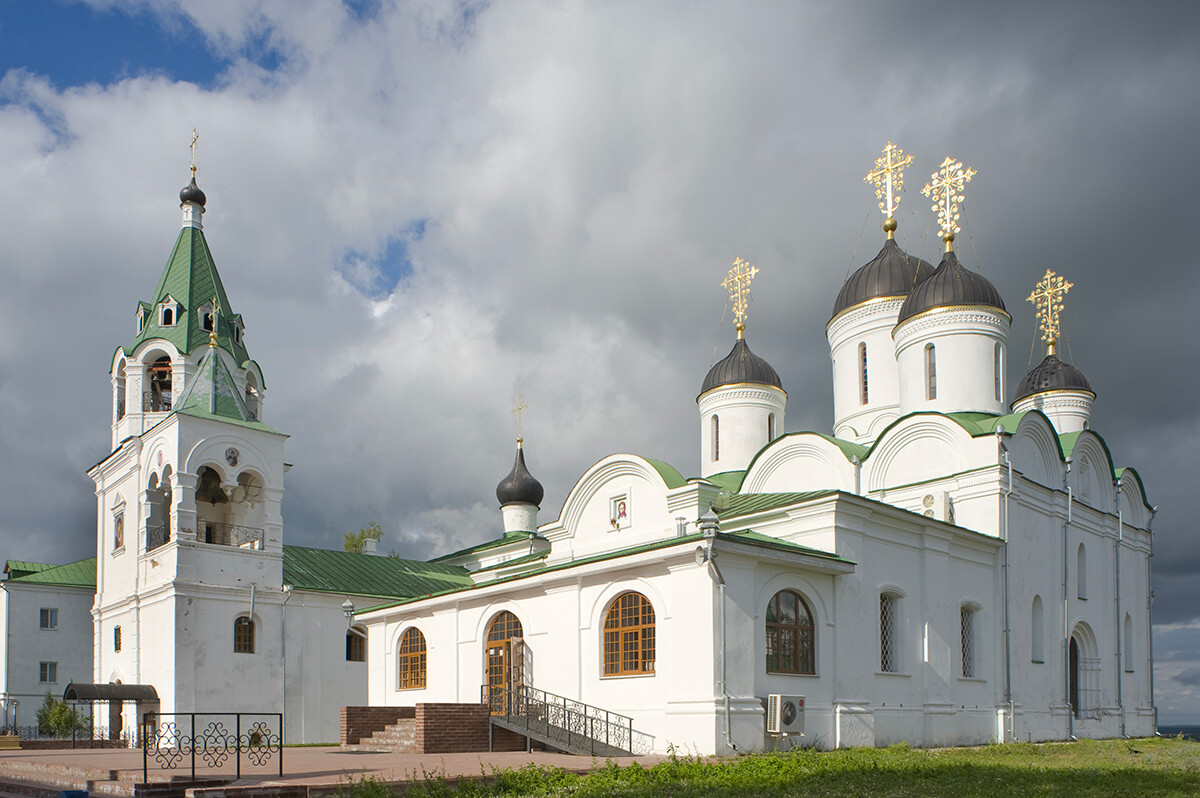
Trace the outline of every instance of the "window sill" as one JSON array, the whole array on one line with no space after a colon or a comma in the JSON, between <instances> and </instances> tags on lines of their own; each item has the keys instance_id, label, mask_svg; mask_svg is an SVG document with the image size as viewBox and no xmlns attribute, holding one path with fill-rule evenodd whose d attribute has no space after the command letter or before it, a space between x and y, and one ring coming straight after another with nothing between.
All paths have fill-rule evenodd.
<instances>
[{"instance_id":1,"label":"window sill","mask_svg":"<svg viewBox=\"0 0 1200 798\"><path fill-rule=\"evenodd\" d=\"M813 672L802 672L774 671L768 670L764 673L769 676L801 677L816 678L820 675Z\"/></svg>"},{"instance_id":2,"label":"window sill","mask_svg":"<svg viewBox=\"0 0 1200 798\"><path fill-rule=\"evenodd\" d=\"M1045 661L1040 659L1032 659L1031 662L1033 664L1045 664Z\"/></svg>"},{"instance_id":3,"label":"window sill","mask_svg":"<svg viewBox=\"0 0 1200 798\"><path fill-rule=\"evenodd\" d=\"M911 677L910 673L895 671L876 671L876 676L897 677Z\"/></svg>"},{"instance_id":4,"label":"window sill","mask_svg":"<svg viewBox=\"0 0 1200 798\"><path fill-rule=\"evenodd\" d=\"M643 673L630 673L608 674L602 674L600 678L603 680L622 679L626 679L633 678L633 679L654 677L656 674L653 672L645 672Z\"/></svg>"},{"instance_id":5,"label":"window sill","mask_svg":"<svg viewBox=\"0 0 1200 798\"><path fill-rule=\"evenodd\" d=\"M1124 669L1124 673L1129 674L1133 674L1136 672L1135 671L1130 669L1126 669L1125 671Z\"/></svg>"},{"instance_id":6,"label":"window sill","mask_svg":"<svg viewBox=\"0 0 1200 798\"><path fill-rule=\"evenodd\" d=\"M111 556L117 556L122 555L125 551L124 545L120 546L122 547L114 548L111 552Z\"/></svg>"},{"instance_id":7,"label":"window sill","mask_svg":"<svg viewBox=\"0 0 1200 798\"><path fill-rule=\"evenodd\" d=\"M397 692L402 692L416 690L422 690L427 688L424 684L419 686L403 687L396 687L395 690Z\"/></svg>"},{"instance_id":8,"label":"window sill","mask_svg":"<svg viewBox=\"0 0 1200 798\"><path fill-rule=\"evenodd\" d=\"M960 676L957 681L964 682L983 683L987 683L988 679L981 677L976 677Z\"/></svg>"}]
</instances>

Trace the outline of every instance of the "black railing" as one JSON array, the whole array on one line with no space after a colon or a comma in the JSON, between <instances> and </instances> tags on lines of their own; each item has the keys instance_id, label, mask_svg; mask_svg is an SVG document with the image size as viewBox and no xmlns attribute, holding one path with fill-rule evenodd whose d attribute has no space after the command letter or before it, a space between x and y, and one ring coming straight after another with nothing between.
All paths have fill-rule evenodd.
<instances>
[{"instance_id":1,"label":"black railing","mask_svg":"<svg viewBox=\"0 0 1200 798\"><path fill-rule=\"evenodd\" d=\"M101 747L96 744L104 743L104 747L112 747L115 742L120 741L123 747L131 747L134 742L130 733L121 731L115 735L111 734L108 728L103 726L89 726L87 717L80 717L78 726L72 732L52 731L42 728L37 725L0 725L0 735L16 735L20 740L35 741L45 741L54 740L69 743L73 747L82 748Z\"/></svg>"},{"instance_id":2,"label":"black railing","mask_svg":"<svg viewBox=\"0 0 1200 798\"><path fill-rule=\"evenodd\" d=\"M560 743L568 750L593 754L608 755L615 752L633 753L635 735L632 718L528 686L522 686L512 689L484 685L483 689L483 702L489 705L493 719L503 721L508 728L516 730L521 728L547 741Z\"/></svg>"},{"instance_id":3,"label":"black railing","mask_svg":"<svg viewBox=\"0 0 1200 798\"><path fill-rule=\"evenodd\" d=\"M172 410L172 397L170 393L165 393L143 392L143 412L163 412Z\"/></svg>"},{"instance_id":4,"label":"black railing","mask_svg":"<svg viewBox=\"0 0 1200 798\"><path fill-rule=\"evenodd\" d=\"M146 531L146 551L148 552L158 548L169 542L171 538L169 525L147 526Z\"/></svg>"},{"instance_id":5,"label":"black railing","mask_svg":"<svg viewBox=\"0 0 1200 798\"><path fill-rule=\"evenodd\" d=\"M274 757L278 758L278 776L283 777L283 713L147 713L143 723L143 781L148 782L149 763L153 759L162 770L178 769L185 759L189 762L191 779L195 781L198 754L202 768L217 769L234 757L237 778L241 777L243 757L249 766L262 767Z\"/></svg>"},{"instance_id":6,"label":"black railing","mask_svg":"<svg viewBox=\"0 0 1200 798\"><path fill-rule=\"evenodd\" d=\"M263 529L224 523L209 522L201 520L199 524L198 539L202 542L210 544L262 550L265 538Z\"/></svg>"}]
</instances>

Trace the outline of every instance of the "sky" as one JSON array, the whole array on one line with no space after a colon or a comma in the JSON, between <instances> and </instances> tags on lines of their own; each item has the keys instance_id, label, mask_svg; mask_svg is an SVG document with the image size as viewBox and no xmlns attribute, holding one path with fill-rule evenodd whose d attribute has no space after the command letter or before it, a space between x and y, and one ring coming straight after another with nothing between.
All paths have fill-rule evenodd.
<instances>
[{"instance_id":1,"label":"sky","mask_svg":"<svg viewBox=\"0 0 1200 798\"><path fill-rule=\"evenodd\" d=\"M1158 512L1153 528L1156 689L1162 722L1200 722L1200 607L1198 362L1200 273L1193 261L1194 194L1200 184L1200 4L1094 3L506 2L251 0L0 0L0 558L62 562L94 555L95 495L85 471L109 453L112 351L133 339L136 302L149 299L179 230L178 192L189 176L191 130L198 130L197 179L208 198L205 232L233 307L245 319L247 348L266 374L265 420L290 434L284 514L288 543L339 548L344 534L378 520L384 549L423 560L497 535L495 488L513 462L515 401L523 395L527 464L547 489L540 520L553 520L573 482L598 458L623 450L669 461L686 475L699 472L698 389L707 370L733 343L722 279L735 256L759 266L747 334L754 351L775 366L789 395L787 430L830 431L833 408L825 327L841 282L876 253L883 239L874 191L861 179L888 140L914 155L898 216L900 246L936 264L941 244L921 186L946 155L977 170L962 207L959 259L997 285L1012 315L1008 385L1042 359L1028 294L1048 267L1076 283L1065 301L1063 357L1085 373L1098 394L1092 421L1119 465L1136 467Z\"/></svg>"}]
</instances>

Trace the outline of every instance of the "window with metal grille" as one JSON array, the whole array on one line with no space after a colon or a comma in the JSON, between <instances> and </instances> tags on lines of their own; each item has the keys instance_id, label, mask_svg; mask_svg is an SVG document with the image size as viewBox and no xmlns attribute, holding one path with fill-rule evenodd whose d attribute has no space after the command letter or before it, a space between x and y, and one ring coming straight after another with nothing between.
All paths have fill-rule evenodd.
<instances>
[{"instance_id":1,"label":"window with metal grille","mask_svg":"<svg viewBox=\"0 0 1200 798\"><path fill-rule=\"evenodd\" d=\"M861 342L858 347L860 370L860 396L861 404L866 405L869 399L868 384L867 350L865 342Z\"/></svg>"},{"instance_id":2,"label":"window with metal grille","mask_svg":"<svg viewBox=\"0 0 1200 798\"><path fill-rule=\"evenodd\" d=\"M114 651L119 653L122 649L122 637L121 626L114 626L113 635Z\"/></svg>"},{"instance_id":3,"label":"window with metal grille","mask_svg":"<svg viewBox=\"0 0 1200 798\"><path fill-rule=\"evenodd\" d=\"M44 683L53 683L57 682L57 662L40 662L39 667L39 682Z\"/></svg>"},{"instance_id":4,"label":"window with metal grille","mask_svg":"<svg viewBox=\"0 0 1200 798\"><path fill-rule=\"evenodd\" d=\"M879 633L880 655L880 672L899 672L898 629L898 608L899 596L889 593L882 593L880 597L880 622Z\"/></svg>"},{"instance_id":5,"label":"window with metal grille","mask_svg":"<svg viewBox=\"0 0 1200 798\"><path fill-rule=\"evenodd\" d=\"M254 653L255 649L255 625L252 619L245 617L240 617L235 620L234 627L234 653Z\"/></svg>"},{"instance_id":6,"label":"window with metal grille","mask_svg":"<svg viewBox=\"0 0 1200 798\"><path fill-rule=\"evenodd\" d=\"M347 631L346 638L346 661L357 662L365 662L366 658L366 641L365 632L357 628L352 628Z\"/></svg>"},{"instance_id":7,"label":"window with metal grille","mask_svg":"<svg viewBox=\"0 0 1200 798\"><path fill-rule=\"evenodd\" d=\"M782 673L815 674L814 626L810 609L804 599L798 593L785 589L775 594L768 605L766 616L766 668L767 672Z\"/></svg>"},{"instance_id":8,"label":"window with metal grille","mask_svg":"<svg viewBox=\"0 0 1200 798\"><path fill-rule=\"evenodd\" d=\"M610 605L604 621L603 642L604 676L611 676L654 673L655 659L655 615L651 603L641 593L627 592L617 597Z\"/></svg>"},{"instance_id":9,"label":"window with metal grille","mask_svg":"<svg viewBox=\"0 0 1200 798\"><path fill-rule=\"evenodd\" d=\"M961 609L961 640L962 662L962 676L968 678L974 678L976 674L975 635L975 609L964 605Z\"/></svg>"},{"instance_id":10,"label":"window with metal grille","mask_svg":"<svg viewBox=\"0 0 1200 798\"><path fill-rule=\"evenodd\" d=\"M40 608L39 626L41 630L55 630L58 626L58 612L57 608Z\"/></svg>"},{"instance_id":11,"label":"window with metal grille","mask_svg":"<svg viewBox=\"0 0 1200 798\"><path fill-rule=\"evenodd\" d=\"M426 642L422 632L415 628L409 628L402 637L397 656L397 689L410 689L427 687L427 651Z\"/></svg>"}]
</instances>

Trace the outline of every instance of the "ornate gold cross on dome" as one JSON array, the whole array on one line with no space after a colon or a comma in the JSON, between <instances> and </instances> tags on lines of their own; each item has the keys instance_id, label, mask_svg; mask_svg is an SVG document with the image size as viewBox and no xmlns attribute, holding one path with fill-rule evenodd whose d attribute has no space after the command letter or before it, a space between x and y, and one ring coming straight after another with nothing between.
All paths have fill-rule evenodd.
<instances>
[{"instance_id":1,"label":"ornate gold cross on dome","mask_svg":"<svg viewBox=\"0 0 1200 798\"><path fill-rule=\"evenodd\" d=\"M190 168L193 175L196 171L196 147L198 139L198 133L194 127L190 145L191 155L191 166Z\"/></svg>"},{"instance_id":2,"label":"ornate gold cross on dome","mask_svg":"<svg viewBox=\"0 0 1200 798\"><path fill-rule=\"evenodd\" d=\"M1036 315L1042 335L1042 340L1047 344L1047 355L1055 354L1056 342L1060 332L1060 314L1063 309L1062 299L1074 284L1048 269L1043 279L1037 284L1035 290L1026 299L1037 307Z\"/></svg>"},{"instance_id":3,"label":"ornate gold cross on dome","mask_svg":"<svg viewBox=\"0 0 1200 798\"><path fill-rule=\"evenodd\" d=\"M886 219L884 227L890 240L893 236L895 228L894 213L899 204L899 195L903 181L903 169L912 163L914 157L888 141L882 152L882 156L875 160L875 169L864 175L864 182L873 183L875 187L880 209L884 214ZM888 221L893 222L889 227Z\"/></svg>"},{"instance_id":4,"label":"ornate gold cross on dome","mask_svg":"<svg viewBox=\"0 0 1200 798\"><path fill-rule=\"evenodd\" d=\"M940 166L938 171L932 174L931 181L923 187L922 194L933 199L932 210L937 212L939 225L943 232L942 239L945 243L947 252L952 251L952 244L955 234L960 231L958 203L962 202L964 198L962 192L966 183L976 174L975 170L963 167L963 163L954 161L947 156Z\"/></svg>"},{"instance_id":5,"label":"ornate gold cross on dome","mask_svg":"<svg viewBox=\"0 0 1200 798\"><path fill-rule=\"evenodd\" d=\"M727 289L732 303L738 340L744 338L745 321L750 294L750 285L753 277L760 271L747 261L737 256L726 278L721 285Z\"/></svg>"},{"instance_id":6,"label":"ornate gold cross on dome","mask_svg":"<svg viewBox=\"0 0 1200 798\"><path fill-rule=\"evenodd\" d=\"M529 407L528 403L524 401L523 397L520 393L512 411L516 419L517 435L517 441L520 445L523 441L523 417L524 411Z\"/></svg>"}]
</instances>

